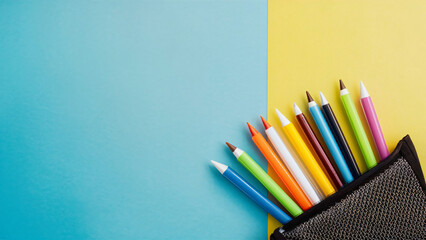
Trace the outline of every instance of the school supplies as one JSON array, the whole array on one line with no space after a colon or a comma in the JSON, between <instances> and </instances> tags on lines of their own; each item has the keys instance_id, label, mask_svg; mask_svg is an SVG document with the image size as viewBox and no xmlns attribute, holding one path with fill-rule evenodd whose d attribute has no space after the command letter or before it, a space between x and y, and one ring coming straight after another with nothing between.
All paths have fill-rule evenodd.
<instances>
[{"instance_id":1,"label":"school supplies","mask_svg":"<svg viewBox=\"0 0 426 240\"><path fill-rule=\"evenodd\" d=\"M285 167L273 150L261 134L253 127L248 123L247 123L252 136L252 140L262 153L268 162L277 174L278 176L284 184L296 201L301 206L305 206L302 208L310 208L311 204L309 200L295 180L289 172Z\"/></svg>"},{"instance_id":2,"label":"school supplies","mask_svg":"<svg viewBox=\"0 0 426 240\"><path fill-rule=\"evenodd\" d=\"M312 206L310 203L301 205L302 209L293 201L265 171L250 157L247 153L240 149L227 142L226 143L227 145L232 152L236 158L255 178L259 180L262 184L291 214L295 217L303 213L302 208L304 211L308 209Z\"/></svg>"},{"instance_id":3,"label":"school supplies","mask_svg":"<svg viewBox=\"0 0 426 240\"><path fill-rule=\"evenodd\" d=\"M283 131L289 139L291 143L296 150L299 155L304 162L306 166L326 197L333 194L335 190L325 174L310 151L300 135L294 125L276 108L276 112L281 122Z\"/></svg>"},{"instance_id":4,"label":"school supplies","mask_svg":"<svg viewBox=\"0 0 426 240\"><path fill-rule=\"evenodd\" d=\"M297 162L289 151L288 149L273 126L272 126L262 117L261 117L263 124L265 128L265 132L268 138L276 151L285 165L309 199L312 204L314 205L320 202L322 197L320 193L318 195L313 185L307 177L308 172L305 174L299 164L303 164Z\"/></svg>"},{"instance_id":5,"label":"school supplies","mask_svg":"<svg viewBox=\"0 0 426 240\"><path fill-rule=\"evenodd\" d=\"M343 155L352 175L356 180L361 174L355 159L343 133L338 122L330 105L324 95L320 92L322 112L336 140Z\"/></svg>"},{"instance_id":6,"label":"school supplies","mask_svg":"<svg viewBox=\"0 0 426 240\"><path fill-rule=\"evenodd\" d=\"M371 133L373 137L375 144L381 160L385 159L389 154L389 152L384 138L378 118L373 104L371 98L362 82L360 84L361 91L361 95L360 102Z\"/></svg>"},{"instance_id":7,"label":"school supplies","mask_svg":"<svg viewBox=\"0 0 426 240\"><path fill-rule=\"evenodd\" d=\"M280 185L244 151L227 142L225 142L236 158L269 192L277 201L276 205L261 194L250 184L228 166L212 161L216 168L230 181L275 218L291 230L291 226L296 225L317 214L324 215L319 209L330 206L330 201L338 200L347 193L347 188L352 188L369 179L370 175L378 171L376 167L364 176L361 176L357 163L333 111L324 94L320 91L321 101L321 108L314 100L310 94L306 92L309 110L314 121L327 148L321 145L322 140L318 138L308 119L294 102L294 110L295 116L306 138L302 138L295 126L276 108L276 113L281 123L286 139L282 139L280 135L270 123L260 116L269 142L252 126L247 123L253 141L287 189L281 189ZM351 99L348 91L340 79L340 97L347 116L368 169L373 168L377 163L368 139L354 104ZM377 116L370 97L361 81L361 104L371 132L381 159L386 158L389 154ZM288 139L298 156L294 155L283 140ZM308 141L311 145L313 150L308 146ZM277 236L284 233L279 232ZM339 193L334 194L338 189Z\"/></svg>"},{"instance_id":8,"label":"school supplies","mask_svg":"<svg viewBox=\"0 0 426 240\"><path fill-rule=\"evenodd\" d=\"M342 153L323 115L320 109L309 93L310 92L306 92L309 106L309 110L323 138L337 166L343 178L345 183L349 183L353 181L352 175L346 163Z\"/></svg>"},{"instance_id":9,"label":"school supplies","mask_svg":"<svg viewBox=\"0 0 426 240\"><path fill-rule=\"evenodd\" d=\"M296 104L295 102L294 105L294 109L296 118L303 131L320 159L323 165L331 179L337 188L339 188L343 186L342 180L339 177L336 171L333 166L316 136L311 127L305 116Z\"/></svg>"},{"instance_id":10,"label":"school supplies","mask_svg":"<svg viewBox=\"0 0 426 240\"><path fill-rule=\"evenodd\" d=\"M246 180L233 170L229 167L223 164L210 160L213 164L222 175L237 187L250 198L270 214L281 223L285 224L291 220L292 218L285 213L278 207L260 193L250 184Z\"/></svg>"},{"instance_id":11,"label":"school supplies","mask_svg":"<svg viewBox=\"0 0 426 240\"><path fill-rule=\"evenodd\" d=\"M341 79L340 82L340 94L343 105L349 121L352 128L357 141L360 148L365 161L368 168L369 169L377 165L377 163L373 151L371 147L368 139L363 127L355 106L350 96L349 92L346 88Z\"/></svg>"}]
</instances>

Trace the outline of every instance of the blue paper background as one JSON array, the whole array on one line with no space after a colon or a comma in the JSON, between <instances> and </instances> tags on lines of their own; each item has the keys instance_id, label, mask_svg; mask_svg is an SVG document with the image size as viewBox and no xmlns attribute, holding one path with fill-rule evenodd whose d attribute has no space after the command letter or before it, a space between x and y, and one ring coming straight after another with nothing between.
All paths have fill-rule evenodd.
<instances>
[{"instance_id":1,"label":"blue paper background","mask_svg":"<svg viewBox=\"0 0 426 240\"><path fill-rule=\"evenodd\" d=\"M267 237L267 215L221 176L209 163L210 159L229 164L256 186L261 187L238 163L224 145L224 141L229 141L248 151L266 168L265 160L260 158L251 141L245 123L248 119L261 130L259 115L266 112L267 16L266 1L59 1L0 1L0 239L263 239Z\"/></svg>"}]
</instances>

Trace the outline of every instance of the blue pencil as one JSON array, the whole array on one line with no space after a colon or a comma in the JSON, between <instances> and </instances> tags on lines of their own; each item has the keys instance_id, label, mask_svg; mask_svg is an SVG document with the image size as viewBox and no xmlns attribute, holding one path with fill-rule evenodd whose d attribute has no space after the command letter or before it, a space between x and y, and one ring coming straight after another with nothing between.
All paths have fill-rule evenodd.
<instances>
[{"instance_id":1,"label":"blue pencil","mask_svg":"<svg viewBox=\"0 0 426 240\"><path fill-rule=\"evenodd\" d=\"M237 173L227 166L223 164L216 162L212 160L213 165L215 166L222 175L237 187L255 202L281 223L284 224L288 223L292 218L288 215L282 211L282 210L269 200L260 193L242 177Z\"/></svg>"},{"instance_id":2,"label":"blue pencil","mask_svg":"<svg viewBox=\"0 0 426 240\"><path fill-rule=\"evenodd\" d=\"M347 164L339 147L325 119L319 107L308 92L306 92L307 94L309 105L309 110L323 138L337 166L346 184L347 183L352 182L354 179Z\"/></svg>"}]
</instances>

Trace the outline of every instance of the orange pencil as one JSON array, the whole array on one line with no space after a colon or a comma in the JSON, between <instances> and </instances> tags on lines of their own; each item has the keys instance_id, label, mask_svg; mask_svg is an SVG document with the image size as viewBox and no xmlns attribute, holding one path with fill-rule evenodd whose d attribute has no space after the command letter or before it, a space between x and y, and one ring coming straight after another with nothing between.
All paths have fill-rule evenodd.
<instances>
[{"instance_id":1,"label":"orange pencil","mask_svg":"<svg viewBox=\"0 0 426 240\"><path fill-rule=\"evenodd\" d=\"M252 135L252 139L276 173L299 205L303 209L301 210L305 211L313 206L312 205L307 197L295 180L288 171L275 153L272 148L261 134L253 127L247 122L251 135Z\"/></svg>"}]
</instances>

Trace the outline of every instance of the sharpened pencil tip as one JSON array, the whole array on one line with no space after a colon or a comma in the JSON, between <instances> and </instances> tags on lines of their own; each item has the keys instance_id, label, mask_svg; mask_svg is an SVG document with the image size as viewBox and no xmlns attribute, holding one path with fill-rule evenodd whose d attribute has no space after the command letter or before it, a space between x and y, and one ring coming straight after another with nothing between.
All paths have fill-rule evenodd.
<instances>
[{"instance_id":1,"label":"sharpened pencil tip","mask_svg":"<svg viewBox=\"0 0 426 240\"><path fill-rule=\"evenodd\" d=\"M234 152L236 148L236 147L228 142L226 142L226 144L232 152Z\"/></svg>"},{"instance_id":2,"label":"sharpened pencil tip","mask_svg":"<svg viewBox=\"0 0 426 240\"><path fill-rule=\"evenodd\" d=\"M369 97L369 94L364 85L362 81L360 83L360 92L361 98L364 98Z\"/></svg>"},{"instance_id":3,"label":"sharpened pencil tip","mask_svg":"<svg viewBox=\"0 0 426 240\"><path fill-rule=\"evenodd\" d=\"M302 114L301 110L300 109L297 105L296 103L292 104L294 105L294 111L296 116Z\"/></svg>"},{"instance_id":4,"label":"sharpened pencil tip","mask_svg":"<svg viewBox=\"0 0 426 240\"><path fill-rule=\"evenodd\" d=\"M312 97L309 93L310 92L306 91L306 95L307 95L308 102L310 102L314 101Z\"/></svg>"},{"instance_id":5,"label":"sharpened pencil tip","mask_svg":"<svg viewBox=\"0 0 426 240\"><path fill-rule=\"evenodd\" d=\"M322 107L323 106L327 104L328 104L328 102L326 98L325 97L322 92L320 92L321 102Z\"/></svg>"},{"instance_id":6,"label":"sharpened pencil tip","mask_svg":"<svg viewBox=\"0 0 426 240\"><path fill-rule=\"evenodd\" d=\"M276 112L283 127L291 123L277 108L276 111Z\"/></svg>"},{"instance_id":7,"label":"sharpened pencil tip","mask_svg":"<svg viewBox=\"0 0 426 240\"><path fill-rule=\"evenodd\" d=\"M252 136L256 135L258 132L256 129L247 122L248 127L250 132Z\"/></svg>"},{"instance_id":8,"label":"sharpened pencil tip","mask_svg":"<svg viewBox=\"0 0 426 240\"><path fill-rule=\"evenodd\" d=\"M262 117L264 116L260 116L265 129L266 130L270 128L272 126Z\"/></svg>"},{"instance_id":9,"label":"sharpened pencil tip","mask_svg":"<svg viewBox=\"0 0 426 240\"><path fill-rule=\"evenodd\" d=\"M211 161L211 162L222 175L227 169L229 167L225 165L212 160Z\"/></svg>"},{"instance_id":10,"label":"sharpened pencil tip","mask_svg":"<svg viewBox=\"0 0 426 240\"><path fill-rule=\"evenodd\" d=\"M339 80L340 84L340 90L346 89L346 88L342 80L341 79Z\"/></svg>"}]
</instances>

